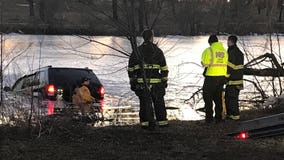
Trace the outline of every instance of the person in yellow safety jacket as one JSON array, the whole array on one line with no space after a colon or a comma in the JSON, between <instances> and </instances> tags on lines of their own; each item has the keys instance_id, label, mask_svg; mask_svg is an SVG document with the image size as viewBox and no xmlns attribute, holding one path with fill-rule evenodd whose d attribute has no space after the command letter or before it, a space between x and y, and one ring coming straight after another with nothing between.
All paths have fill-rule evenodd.
<instances>
[{"instance_id":1,"label":"person in yellow safety jacket","mask_svg":"<svg viewBox=\"0 0 284 160\"><path fill-rule=\"evenodd\" d=\"M139 116L142 129L147 129L151 130L155 129L155 126L163 127L168 126L167 115L164 98L165 92L165 88L167 87L168 73L168 69L164 55L161 49L157 47L157 45L153 43L153 35L154 37L153 30L145 29L142 34L144 41L142 45L138 47L138 52L132 52L129 59L128 68L128 72L130 83L131 88L139 98L140 103L140 107ZM144 79L146 81L144 84Z\"/></svg>"},{"instance_id":2,"label":"person in yellow safety jacket","mask_svg":"<svg viewBox=\"0 0 284 160\"><path fill-rule=\"evenodd\" d=\"M88 86L90 82L90 79L86 77L83 77L81 82L82 82L80 87L76 87L75 89L75 93L72 97L72 103L79 106L82 113L83 114L85 114L91 111L92 103L95 102L95 98L91 96L90 90L89 90Z\"/></svg>"},{"instance_id":3,"label":"person in yellow safety jacket","mask_svg":"<svg viewBox=\"0 0 284 160\"><path fill-rule=\"evenodd\" d=\"M218 42L218 39L216 35L210 35L208 42L211 45L203 51L201 61L203 67L205 68L204 73L205 78L203 86L203 99L205 103L205 122L210 123L214 121L213 114L213 100L215 104L215 122L217 123L222 121L222 92L224 84L225 84L227 73L228 54L227 52L224 48L221 42Z\"/></svg>"},{"instance_id":4,"label":"person in yellow safety jacket","mask_svg":"<svg viewBox=\"0 0 284 160\"><path fill-rule=\"evenodd\" d=\"M243 89L243 74L244 56L242 52L236 45L237 41L237 37L233 35L234 36L229 36L227 42L229 59L227 71L229 75L226 86L225 93L225 100L226 106L227 118L235 120L239 120L240 118L239 105L238 101L240 90Z\"/></svg>"}]
</instances>

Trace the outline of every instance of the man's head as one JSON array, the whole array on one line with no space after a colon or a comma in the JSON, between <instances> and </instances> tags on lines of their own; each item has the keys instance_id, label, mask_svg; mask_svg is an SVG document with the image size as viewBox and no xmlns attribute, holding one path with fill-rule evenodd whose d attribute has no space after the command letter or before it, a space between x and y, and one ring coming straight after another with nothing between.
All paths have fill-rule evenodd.
<instances>
[{"instance_id":1,"label":"man's head","mask_svg":"<svg viewBox=\"0 0 284 160\"><path fill-rule=\"evenodd\" d=\"M230 46L236 45L238 38L236 36L232 35L228 37L227 45Z\"/></svg>"},{"instance_id":2,"label":"man's head","mask_svg":"<svg viewBox=\"0 0 284 160\"><path fill-rule=\"evenodd\" d=\"M146 29L142 32L142 36L145 42L146 41L151 41L152 43L154 34L153 31L150 29Z\"/></svg>"},{"instance_id":3,"label":"man's head","mask_svg":"<svg viewBox=\"0 0 284 160\"><path fill-rule=\"evenodd\" d=\"M90 81L90 78L86 77L83 77L81 81L82 84L85 85L89 85Z\"/></svg>"},{"instance_id":4,"label":"man's head","mask_svg":"<svg viewBox=\"0 0 284 160\"><path fill-rule=\"evenodd\" d=\"M208 42L211 46L212 43L218 42L218 39L216 35L210 35L209 40L208 38Z\"/></svg>"}]
</instances>

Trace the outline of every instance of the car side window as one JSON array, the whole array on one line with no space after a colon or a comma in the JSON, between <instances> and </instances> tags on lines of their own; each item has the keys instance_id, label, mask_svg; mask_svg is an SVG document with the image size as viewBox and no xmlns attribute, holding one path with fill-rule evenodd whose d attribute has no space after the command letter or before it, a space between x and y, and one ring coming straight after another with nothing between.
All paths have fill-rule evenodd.
<instances>
[{"instance_id":1,"label":"car side window","mask_svg":"<svg viewBox=\"0 0 284 160\"><path fill-rule=\"evenodd\" d=\"M40 72L37 72L34 78L33 85L34 86L41 84L40 83Z\"/></svg>"},{"instance_id":2,"label":"car side window","mask_svg":"<svg viewBox=\"0 0 284 160\"><path fill-rule=\"evenodd\" d=\"M30 75L26 77L25 77L23 82L22 89L33 86L34 84L35 74L31 74L33 75Z\"/></svg>"},{"instance_id":3,"label":"car side window","mask_svg":"<svg viewBox=\"0 0 284 160\"><path fill-rule=\"evenodd\" d=\"M46 70L44 71L40 71L38 75L39 77L38 76L39 81L39 85L42 86L46 85L47 83L47 74Z\"/></svg>"},{"instance_id":4,"label":"car side window","mask_svg":"<svg viewBox=\"0 0 284 160\"><path fill-rule=\"evenodd\" d=\"M20 79L20 80L16 82L13 88L13 91L17 91L21 90L23 83L24 79Z\"/></svg>"},{"instance_id":5,"label":"car side window","mask_svg":"<svg viewBox=\"0 0 284 160\"><path fill-rule=\"evenodd\" d=\"M21 89L23 89L27 87L28 85L28 78L26 78L23 80L23 84Z\"/></svg>"}]
</instances>

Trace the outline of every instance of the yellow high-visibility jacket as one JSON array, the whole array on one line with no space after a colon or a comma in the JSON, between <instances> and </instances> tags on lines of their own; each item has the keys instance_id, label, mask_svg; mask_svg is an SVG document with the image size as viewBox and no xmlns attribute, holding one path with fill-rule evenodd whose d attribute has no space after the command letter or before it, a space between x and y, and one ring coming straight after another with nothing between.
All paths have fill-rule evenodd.
<instances>
[{"instance_id":1,"label":"yellow high-visibility jacket","mask_svg":"<svg viewBox=\"0 0 284 160\"><path fill-rule=\"evenodd\" d=\"M226 50L224 48L221 42L214 42L216 43L212 43L210 47L206 48L202 54L202 57L201 62L204 68L205 66L206 68L205 76L227 76L227 70L228 58L228 54Z\"/></svg>"}]
</instances>

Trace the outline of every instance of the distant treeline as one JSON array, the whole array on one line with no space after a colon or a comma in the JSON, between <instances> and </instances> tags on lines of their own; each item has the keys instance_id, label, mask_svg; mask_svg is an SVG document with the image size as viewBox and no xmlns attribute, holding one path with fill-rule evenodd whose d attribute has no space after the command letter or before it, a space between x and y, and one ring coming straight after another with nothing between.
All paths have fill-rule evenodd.
<instances>
[{"instance_id":1,"label":"distant treeline","mask_svg":"<svg viewBox=\"0 0 284 160\"><path fill-rule=\"evenodd\" d=\"M284 32L283 11L283 6L284 0L13 0L5 1L1 1L1 31L7 33L14 32L18 32L30 34L74 34L97 35L123 35L129 28L131 24L131 33L140 33L146 27L154 28L156 34L165 35L171 34L180 35L197 35L207 33L230 33L239 34Z\"/></svg>"}]
</instances>

